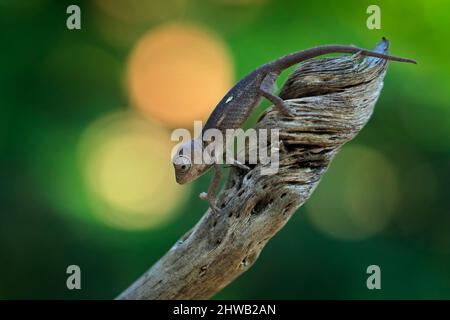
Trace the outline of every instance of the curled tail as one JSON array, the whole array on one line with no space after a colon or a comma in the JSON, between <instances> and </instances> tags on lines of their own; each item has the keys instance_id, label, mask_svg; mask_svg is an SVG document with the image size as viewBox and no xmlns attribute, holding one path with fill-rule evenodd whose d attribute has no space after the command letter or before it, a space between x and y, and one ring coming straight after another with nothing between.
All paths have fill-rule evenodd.
<instances>
[{"instance_id":1,"label":"curled tail","mask_svg":"<svg viewBox=\"0 0 450 320\"><path fill-rule=\"evenodd\" d=\"M361 53L362 55L379 58L395 61L416 64L417 62L415 60L406 58L388 55L382 53L351 46L337 45L325 45L304 50L293 53L282 57L268 64L272 65L278 69L285 69L291 66L299 63L303 61L323 55L327 54L336 53ZM387 39L383 37L382 41L378 44L376 50L380 47L386 47L390 44Z\"/></svg>"}]
</instances>

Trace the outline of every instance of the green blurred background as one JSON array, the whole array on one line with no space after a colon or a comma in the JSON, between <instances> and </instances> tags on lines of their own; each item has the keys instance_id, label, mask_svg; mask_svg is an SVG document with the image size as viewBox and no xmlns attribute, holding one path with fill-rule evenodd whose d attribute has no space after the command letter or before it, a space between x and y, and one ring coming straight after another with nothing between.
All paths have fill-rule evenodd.
<instances>
[{"instance_id":1,"label":"green blurred background","mask_svg":"<svg viewBox=\"0 0 450 320\"><path fill-rule=\"evenodd\" d=\"M267 246L254 266L215 297L224 299L399 298L425 299L450 297L450 207L448 196L450 185L450 109L449 70L450 1L393 1L183 0L1 1L0 102L0 299L24 298L111 299L126 288L161 256L200 218L207 206L196 195L207 188L210 176L204 176L191 185L176 187L170 166L171 130L180 127L191 129L193 120L205 119L221 96L235 81L259 65L284 54L321 44L353 44L371 49L383 35L391 39L391 54L418 59L418 66L391 62L385 81L385 85L372 118L358 137L343 148L312 197ZM80 265L82 274L82 291L66 289L66 267L72 264ZM366 267L372 264L380 265L382 290L369 291L366 287ZM375 3L381 7L381 31L366 28L367 7ZM81 30L68 30L66 7L76 3L81 9Z\"/></svg>"}]
</instances>

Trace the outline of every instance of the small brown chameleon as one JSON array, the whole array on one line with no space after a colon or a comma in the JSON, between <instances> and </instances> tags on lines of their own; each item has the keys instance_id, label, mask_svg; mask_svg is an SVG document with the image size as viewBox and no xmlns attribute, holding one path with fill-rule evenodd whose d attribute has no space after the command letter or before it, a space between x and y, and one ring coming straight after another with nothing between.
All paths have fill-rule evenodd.
<instances>
[{"instance_id":1,"label":"small brown chameleon","mask_svg":"<svg viewBox=\"0 0 450 320\"><path fill-rule=\"evenodd\" d=\"M286 55L263 65L259 67L243 78L233 87L229 91L216 106L205 125L200 136L180 146L172 159L177 183L184 184L193 181L214 166L214 175L207 193L201 192L200 198L208 201L212 211L218 211L215 201L215 193L221 179L221 168L219 164L213 161L207 161L195 164L193 160L195 156L202 158L203 150L209 144L202 139L204 131L212 128L220 130L224 135L226 129L235 129L240 128L263 98L268 99L284 116L292 116L284 101L274 94L275 83L281 72L291 66L312 58L326 54L335 53L358 53L367 56L401 62L416 63L415 60L387 55L351 46L337 45L326 45L312 48ZM244 169L249 168L235 160L234 165ZM388 40L383 38L381 44L388 45ZM207 160L213 159L215 155L210 154Z\"/></svg>"}]
</instances>

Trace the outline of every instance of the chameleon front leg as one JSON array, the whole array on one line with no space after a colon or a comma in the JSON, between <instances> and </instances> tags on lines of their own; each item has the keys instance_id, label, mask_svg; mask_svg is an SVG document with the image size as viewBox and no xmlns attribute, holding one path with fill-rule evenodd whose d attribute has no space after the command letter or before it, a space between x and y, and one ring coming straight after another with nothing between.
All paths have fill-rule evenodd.
<instances>
[{"instance_id":1,"label":"chameleon front leg","mask_svg":"<svg viewBox=\"0 0 450 320\"><path fill-rule=\"evenodd\" d=\"M235 159L232 157L227 157L225 163L228 164L224 167L235 167L246 171L250 170L250 167L249 167L236 159Z\"/></svg>"},{"instance_id":2,"label":"chameleon front leg","mask_svg":"<svg viewBox=\"0 0 450 320\"><path fill-rule=\"evenodd\" d=\"M233 163L232 161L231 166L237 167L237 168L248 171L249 169L250 171L250 167L249 167L246 165L235 159L233 159Z\"/></svg>"},{"instance_id":3,"label":"chameleon front leg","mask_svg":"<svg viewBox=\"0 0 450 320\"><path fill-rule=\"evenodd\" d=\"M220 182L221 176L221 168L219 164L215 163L213 166L214 170L214 174L210 185L207 193L203 192L198 196L203 200L208 201L209 205L213 212L218 213L219 209L216 205L216 203L215 194Z\"/></svg>"},{"instance_id":4,"label":"chameleon front leg","mask_svg":"<svg viewBox=\"0 0 450 320\"><path fill-rule=\"evenodd\" d=\"M275 84L277 78L278 78L279 74L274 72L270 72L264 78L259 89L261 95L267 99L283 114L287 116L292 117L293 115L287 106L284 100L274 94Z\"/></svg>"}]
</instances>

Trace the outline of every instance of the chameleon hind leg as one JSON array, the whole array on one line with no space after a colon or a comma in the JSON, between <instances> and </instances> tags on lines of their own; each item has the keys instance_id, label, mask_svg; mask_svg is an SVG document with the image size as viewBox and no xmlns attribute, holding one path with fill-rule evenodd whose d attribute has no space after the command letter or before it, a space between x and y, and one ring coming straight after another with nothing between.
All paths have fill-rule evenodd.
<instances>
[{"instance_id":1,"label":"chameleon hind leg","mask_svg":"<svg viewBox=\"0 0 450 320\"><path fill-rule=\"evenodd\" d=\"M278 79L279 74L274 72L269 72L265 77L262 82L259 90L261 95L271 102L272 102L275 107L283 114L290 117L294 117L292 113L287 106L284 100L274 94L275 88L275 84L277 77Z\"/></svg>"},{"instance_id":2,"label":"chameleon hind leg","mask_svg":"<svg viewBox=\"0 0 450 320\"><path fill-rule=\"evenodd\" d=\"M246 165L235 159L234 158L234 162L230 165L236 167L242 170L249 171L250 169L251 168Z\"/></svg>"},{"instance_id":3,"label":"chameleon hind leg","mask_svg":"<svg viewBox=\"0 0 450 320\"><path fill-rule=\"evenodd\" d=\"M207 193L204 192L200 193L199 197L203 200L207 201L212 211L216 213L219 212L219 208L217 207L216 202L215 194L220 182L221 176L221 168L219 164L214 164L214 174L210 185Z\"/></svg>"}]
</instances>

